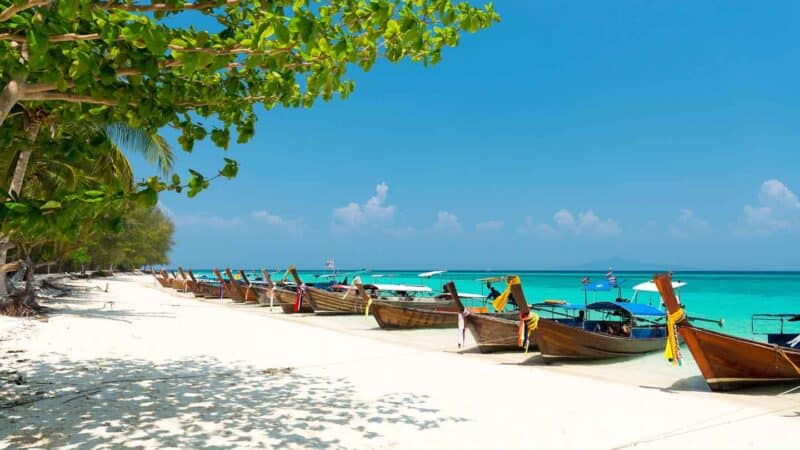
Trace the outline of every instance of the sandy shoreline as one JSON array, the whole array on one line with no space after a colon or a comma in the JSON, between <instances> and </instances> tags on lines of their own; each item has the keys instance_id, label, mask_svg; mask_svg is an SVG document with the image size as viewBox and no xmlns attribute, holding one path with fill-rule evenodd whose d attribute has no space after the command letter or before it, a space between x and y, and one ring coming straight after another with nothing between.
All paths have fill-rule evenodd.
<instances>
[{"instance_id":1,"label":"sandy shoreline","mask_svg":"<svg viewBox=\"0 0 800 450\"><path fill-rule=\"evenodd\" d=\"M46 322L0 319L0 403L23 399L50 398L0 411L0 448L41 447L89 448L98 446L251 448L256 447L317 448L500 447L525 448L618 448L635 445L647 447L774 447L791 443L800 415L800 393L776 397L777 390L730 395L708 393L692 364L675 369L662 362L659 355L605 365L543 366L533 355L457 353L454 330L380 331L372 318L357 316L289 316L263 308L210 300L201 301L155 286L149 277L121 276L107 281L91 281L88 285L109 288L108 294L98 289L49 304L60 311ZM5 382L20 374L23 384Z\"/></svg>"}]
</instances>

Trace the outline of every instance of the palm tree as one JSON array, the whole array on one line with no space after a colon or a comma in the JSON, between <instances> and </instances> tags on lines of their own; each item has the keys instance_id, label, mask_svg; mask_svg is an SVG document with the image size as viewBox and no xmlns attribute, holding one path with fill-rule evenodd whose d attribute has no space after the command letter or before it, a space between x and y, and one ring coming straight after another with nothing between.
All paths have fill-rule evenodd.
<instances>
[{"instance_id":1,"label":"palm tree","mask_svg":"<svg viewBox=\"0 0 800 450\"><path fill-rule=\"evenodd\" d=\"M80 186L89 184L104 185L119 183L127 193L134 189L134 175L126 154L136 153L144 156L147 161L158 166L161 173L165 175L172 170L174 159L172 149L162 136L120 123L88 128L72 125L59 130L61 140L57 141L42 139L38 145L21 144L12 146L12 151L0 151L0 174L6 175L5 179L11 181L7 187L9 195L20 198L47 199L51 193L59 191L76 191ZM6 263L7 253L13 246L8 236L0 234L0 266ZM94 157L88 158L85 151L69 151L87 145L99 150ZM0 268L0 296L7 295L5 277L6 271Z\"/></svg>"}]
</instances>

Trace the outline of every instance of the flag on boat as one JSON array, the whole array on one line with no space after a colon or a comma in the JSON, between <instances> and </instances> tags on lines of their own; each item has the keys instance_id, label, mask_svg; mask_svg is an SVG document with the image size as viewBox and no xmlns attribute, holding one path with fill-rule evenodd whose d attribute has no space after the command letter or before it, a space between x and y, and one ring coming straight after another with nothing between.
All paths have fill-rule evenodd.
<instances>
[{"instance_id":1,"label":"flag on boat","mask_svg":"<svg viewBox=\"0 0 800 450\"><path fill-rule=\"evenodd\" d=\"M328 269L333 269L334 267L334 260L332 259L330 259L325 261L326 267Z\"/></svg>"},{"instance_id":2,"label":"flag on boat","mask_svg":"<svg viewBox=\"0 0 800 450\"><path fill-rule=\"evenodd\" d=\"M613 272L613 271L610 267L607 273L606 277L610 285L615 286L616 286L617 279Z\"/></svg>"}]
</instances>

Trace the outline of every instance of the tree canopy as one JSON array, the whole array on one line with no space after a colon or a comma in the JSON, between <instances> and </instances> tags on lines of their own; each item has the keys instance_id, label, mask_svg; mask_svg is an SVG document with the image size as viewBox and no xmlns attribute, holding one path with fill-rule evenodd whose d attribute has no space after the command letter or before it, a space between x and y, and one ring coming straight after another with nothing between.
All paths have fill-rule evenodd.
<instances>
[{"instance_id":1,"label":"tree canopy","mask_svg":"<svg viewBox=\"0 0 800 450\"><path fill-rule=\"evenodd\" d=\"M441 61L444 48L457 46L462 33L485 29L500 20L491 3L475 7L467 1L435 0L0 0L0 176L0 186L10 194L0 209L0 263L15 238L20 243L75 236L102 223L119 229L132 201L143 209L154 207L158 192L169 189L193 196L205 188L214 177L234 177L239 169L235 160L227 158L217 175L209 177L190 169L187 181L165 171L129 187L125 164L112 166L118 179L110 180L85 165L99 158L110 164L115 156L114 127L136 128L153 137L166 126L179 131L178 143L184 151L191 152L196 142L209 138L218 148L227 149L232 139L245 144L255 133L257 104L268 110L278 107L309 108L319 99L347 98L356 88L347 71L354 66L367 71L380 59L433 65ZM54 170L34 177L34 187L23 189L29 164ZM173 157L162 154L161 164L163 168ZM150 150L165 150L156 143ZM66 168L83 167L76 173Z\"/></svg>"}]
</instances>

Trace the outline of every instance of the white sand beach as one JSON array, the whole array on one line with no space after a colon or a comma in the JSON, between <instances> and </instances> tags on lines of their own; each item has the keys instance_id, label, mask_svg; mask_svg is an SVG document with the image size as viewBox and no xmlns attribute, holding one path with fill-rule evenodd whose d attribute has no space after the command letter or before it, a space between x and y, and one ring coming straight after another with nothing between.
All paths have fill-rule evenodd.
<instances>
[{"instance_id":1,"label":"white sand beach","mask_svg":"<svg viewBox=\"0 0 800 450\"><path fill-rule=\"evenodd\" d=\"M86 286L88 291L47 303L57 311L46 320L0 319L0 416L0 448L85 448L108 447L163 448L593 448L787 448L796 445L795 431L800 419L800 393L777 395L782 389L734 394L709 393L693 364L673 369L657 355L611 364L544 366L534 356L515 353L492 355L456 351L455 330L383 331L371 319L360 316L291 316L266 308L212 300L202 301L154 285L152 276L121 276L105 280L71 283ZM31 401L12 408L9 403Z\"/></svg>"}]
</instances>

